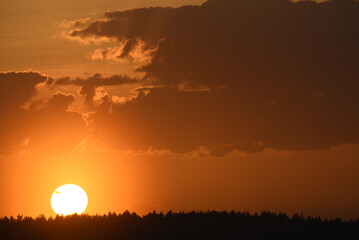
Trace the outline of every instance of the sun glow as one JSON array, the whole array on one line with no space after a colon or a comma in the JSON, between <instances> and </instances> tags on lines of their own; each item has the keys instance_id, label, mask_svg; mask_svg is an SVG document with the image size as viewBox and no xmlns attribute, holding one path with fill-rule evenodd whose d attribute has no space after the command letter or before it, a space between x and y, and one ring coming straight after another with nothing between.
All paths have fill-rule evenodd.
<instances>
[{"instance_id":1,"label":"sun glow","mask_svg":"<svg viewBox=\"0 0 359 240\"><path fill-rule=\"evenodd\" d=\"M55 213L61 215L69 215L75 213L80 214L86 209L88 202L87 194L82 188L74 184L67 184L61 186L56 189L52 195L51 200L51 205Z\"/></svg>"}]
</instances>

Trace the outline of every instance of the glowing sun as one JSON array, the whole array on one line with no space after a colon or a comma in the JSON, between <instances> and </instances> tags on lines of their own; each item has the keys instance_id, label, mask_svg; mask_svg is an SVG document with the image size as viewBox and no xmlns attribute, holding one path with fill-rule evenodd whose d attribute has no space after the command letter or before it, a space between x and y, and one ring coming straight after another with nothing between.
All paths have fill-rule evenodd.
<instances>
[{"instance_id":1,"label":"glowing sun","mask_svg":"<svg viewBox=\"0 0 359 240\"><path fill-rule=\"evenodd\" d=\"M80 214L86 209L88 202L87 194L82 188L74 184L68 184L58 187L53 193L51 199L51 205L55 213L61 215L68 215L76 213Z\"/></svg>"}]
</instances>

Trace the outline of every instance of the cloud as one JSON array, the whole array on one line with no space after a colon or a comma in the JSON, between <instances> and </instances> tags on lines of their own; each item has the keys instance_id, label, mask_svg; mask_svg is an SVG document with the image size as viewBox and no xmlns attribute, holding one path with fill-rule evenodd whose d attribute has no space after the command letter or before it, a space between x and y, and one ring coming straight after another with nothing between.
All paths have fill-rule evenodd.
<instances>
[{"instance_id":1,"label":"cloud","mask_svg":"<svg viewBox=\"0 0 359 240\"><path fill-rule=\"evenodd\" d=\"M337 144L356 143L359 130L355 122L359 120L358 112L354 113L355 106L353 105L346 111L342 108L341 104L337 105L329 98L317 100L310 97L303 102L279 104L273 107L266 98L258 99L256 94L252 96L238 94L236 89L221 89L209 92L197 91L183 91L172 88L153 88L146 94L140 93L137 98L123 104L107 104L107 111L102 110L90 117L95 133L96 139L101 139L106 145L119 149L134 149L139 150L152 149L167 149L174 152L181 153L190 152L201 146L205 146L212 155L224 155L236 150L251 153L261 152L266 148L290 150L305 150L329 148ZM339 110L342 115L337 117Z\"/></svg>"},{"instance_id":2,"label":"cloud","mask_svg":"<svg viewBox=\"0 0 359 240\"><path fill-rule=\"evenodd\" d=\"M144 62L136 69L144 74L144 79L136 79L125 76L105 77L97 74L89 78L73 78L47 79L40 76L38 80L21 83L27 86L22 94L18 94L16 85L7 95L13 106L20 106L34 94L36 84L46 81L47 86L54 88L65 85L74 85L79 87L89 111L88 129L81 128L83 121L79 113L71 113L66 110L74 97L59 93L49 100L44 108L35 111L38 115L36 122L46 121L46 132L58 123L61 129L79 131L69 142L73 146L87 131L91 131L91 141L120 150L132 150L144 152L148 150L184 153L200 150L201 154L220 156L234 152L258 153L266 149L278 149L295 151L330 148L339 144L359 144L359 109L356 105L359 101L359 67L359 25L359 3L354 1L332 1L317 3L308 1L295 3L285 0L210 0L199 6L188 6L177 8L147 8L105 13L105 19L94 21L82 30L75 30L70 36L86 41L99 38L116 39L118 48L97 50L96 57L100 59L135 59L137 48L140 59L145 57L144 52L149 51L150 60ZM138 96L126 101L119 96L107 96L101 86L121 86L128 83L142 83ZM31 132L32 137L22 136L12 142L29 139L28 145L39 149L41 139L45 139L45 134L37 139L35 132ZM33 112L21 110L24 116L16 115L17 124L27 130L20 122L24 119L34 117ZM70 121L58 122L50 117L51 109L56 109L58 119L71 119L77 124L71 125ZM103 100L100 105L93 104L96 93ZM10 97L11 91L16 97Z\"/></svg>"},{"instance_id":3,"label":"cloud","mask_svg":"<svg viewBox=\"0 0 359 240\"><path fill-rule=\"evenodd\" d=\"M82 114L75 112L67 111L68 107L74 100L74 95L68 95L58 92L49 99L45 107L37 111L30 113L30 122L26 124L29 126L29 142L27 148L33 150L44 152L63 152L71 150L75 147L87 136L88 132L85 120L83 118Z\"/></svg>"},{"instance_id":4,"label":"cloud","mask_svg":"<svg viewBox=\"0 0 359 240\"><path fill-rule=\"evenodd\" d=\"M72 95L66 95L59 92L58 92L50 98L47 103L47 107L48 109L52 109L56 111L61 111L63 112L67 110L69 106L75 99L76 98Z\"/></svg>"},{"instance_id":5,"label":"cloud","mask_svg":"<svg viewBox=\"0 0 359 240\"><path fill-rule=\"evenodd\" d=\"M110 77L105 77L100 74L94 74L93 76L86 78L75 78L73 79L69 77L65 77L56 79L57 80L48 81L47 84L50 88L59 85L71 85L80 86L80 94L84 95L85 99L85 104L91 109L93 106L93 102L96 92L96 88L106 86L118 86L130 83L137 83L141 81L141 79L134 78L124 75L114 75Z\"/></svg>"},{"instance_id":6,"label":"cloud","mask_svg":"<svg viewBox=\"0 0 359 240\"><path fill-rule=\"evenodd\" d=\"M36 92L36 85L46 81L50 78L37 72L31 71L24 72L6 72L0 73L0 112L6 112L15 110L19 110L22 104L24 104L26 100L30 99Z\"/></svg>"},{"instance_id":7,"label":"cloud","mask_svg":"<svg viewBox=\"0 0 359 240\"><path fill-rule=\"evenodd\" d=\"M171 8L154 7L156 8L146 8L122 11L118 12L107 12L104 19L99 19L90 24L85 29L73 31L70 35L70 37L77 37L85 39L89 38L98 37L116 38L119 41L130 39L136 39L140 38L150 45L155 46L158 40L164 37L165 32L169 26L173 14L177 12L177 9Z\"/></svg>"},{"instance_id":8,"label":"cloud","mask_svg":"<svg viewBox=\"0 0 359 240\"><path fill-rule=\"evenodd\" d=\"M257 83L264 80L271 81L275 79L282 80L286 78L291 78L294 73L303 74L295 77L307 82L311 82L313 78L326 78L330 71L340 70L336 64L341 58L340 66L349 66L356 61L357 41L356 24L358 3L351 1L332 1L319 4L310 1L293 3L288 0L268 1L257 0L253 1L214 0L205 2L202 6L187 6L179 8L156 8L138 9L105 13L106 19L94 21L87 28L73 32L72 36L84 39L98 37L116 38L119 42L134 39L142 39L146 44L154 46L163 38L152 62L141 69L162 83L176 85L184 83L215 86L225 84L238 83L238 80Z\"/></svg>"},{"instance_id":9,"label":"cloud","mask_svg":"<svg viewBox=\"0 0 359 240\"><path fill-rule=\"evenodd\" d=\"M138 9L105 13L106 20L91 22L87 28L73 32L73 37L112 37L120 41L140 39L150 46L158 45L151 61L138 69L146 74L145 80L161 88L151 88L149 94L141 94L130 102L121 105L113 104L110 113L103 115L94 115L94 128L112 147L142 149L153 148L184 152L196 149L200 146L206 146L215 154L223 155L235 149L250 152L257 152L267 148L291 150L327 149L337 144L359 143L359 111L357 107L359 85L357 79L359 75L359 34L357 30L359 26L359 3L354 1L331 1L320 3L308 1L295 3L285 0L257 1L210 0L199 6L187 6L179 8L156 8Z\"/></svg>"},{"instance_id":10,"label":"cloud","mask_svg":"<svg viewBox=\"0 0 359 240\"><path fill-rule=\"evenodd\" d=\"M102 49L95 49L95 50L91 55L91 59L94 60L106 60L115 61L119 60L118 57L119 56L121 55L121 50L123 50L119 47L108 47L110 48Z\"/></svg>"},{"instance_id":11,"label":"cloud","mask_svg":"<svg viewBox=\"0 0 359 240\"><path fill-rule=\"evenodd\" d=\"M30 102L36 93L36 85L47 82L55 81L51 78L34 71L28 71L24 72L12 72L0 73L0 91L1 95L0 116L0 129L1 133L0 142L0 154L9 154L19 150L25 150L48 151L66 151L76 146L86 135L87 130L85 121L83 119L81 114L67 111L68 106L74 101L74 96L57 93L49 99L45 101L45 105L39 108L31 107L32 103L29 103L30 107L26 109L22 107L26 102Z\"/></svg>"},{"instance_id":12,"label":"cloud","mask_svg":"<svg viewBox=\"0 0 359 240\"><path fill-rule=\"evenodd\" d=\"M116 39L112 38L102 37L91 38L91 37L85 39L79 37L71 36L74 31L78 31L87 26L87 25L90 20L89 16L88 18L79 19L73 20L62 20L64 21L54 23L54 26L62 30L57 34L53 35L52 34L53 38L58 38L56 37L67 39L71 41L75 41L82 45L88 45L91 43L99 44L112 42Z\"/></svg>"},{"instance_id":13,"label":"cloud","mask_svg":"<svg viewBox=\"0 0 359 240\"><path fill-rule=\"evenodd\" d=\"M47 77L37 72L29 71L25 72L10 72L0 73L0 130L1 134L0 141L0 151L2 152L7 151L26 140L26 128L24 125L28 118L28 113L20 107L36 93L36 85L46 81Z\"/></svg>"},{"instance_id":14,"label":"cloud","mask_svg":"<svg viewBox=\"0 0 359 240\"><path fill-rule=\"evenodd\" d=\"M146 48L146 43L138 39L127 39L129 40L124 40L120 47L110 47L103 49L96 49L91 55L91 60L105 60L113 62L122 62L127 61L132 62L138 65L149 64L151 61L153 54L157 49L156 47L149 49Z\"/></svg>"}]
</instances>

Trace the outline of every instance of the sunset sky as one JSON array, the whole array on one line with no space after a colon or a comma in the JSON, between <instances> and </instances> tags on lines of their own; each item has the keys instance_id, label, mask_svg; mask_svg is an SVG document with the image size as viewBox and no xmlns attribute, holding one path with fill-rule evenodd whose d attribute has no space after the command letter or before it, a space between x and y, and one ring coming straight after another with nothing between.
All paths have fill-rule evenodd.
<instances>
[{"instance_id":1,"label":"sunset sky","mask_svg":"<svg viewBox=\"0 0 359 240\"><path fill-rule=\"evenodd\" d=\"M259 212L265 210L349 219L359 218L359 1L344 0L292 2L288 0L78 0L1 0L0 8L0 217L21 214L35 217L42 214L55 216L50 204L51 193L59 186L70 183L80 185L88 194L88 207L84 213L99 214L129 210L142 214L153 211L229 210Z\"/></svg>"}]
</instances>

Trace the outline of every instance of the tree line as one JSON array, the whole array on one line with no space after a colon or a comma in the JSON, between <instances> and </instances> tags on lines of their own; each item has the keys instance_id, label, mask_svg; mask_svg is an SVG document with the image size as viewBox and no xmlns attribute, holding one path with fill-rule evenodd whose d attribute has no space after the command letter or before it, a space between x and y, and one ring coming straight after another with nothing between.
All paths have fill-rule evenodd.
<instances>
[{"instance_id":1,"label":"tree line","mask_svg":"<svg viewBox=\"0 0 359 240\"><path fill-rule=\"evenodd\" d=\"M247 212L227 212L209 211L205 212L197 211L177 213L170 211L165 214L153 212L141 217L135 213L126 212L119 214L112 212L102 215L76 215L51 217L46 218L43 214L35 218L19 215L15 217L4 217L0 219L0 239L99 239L147 239L218 239L359 239L359 220L342 221L341 219L323 219L319 216L315 217L306 217L296 214L290 217L283 213L276 213L265 211L260 214L251 214Z\"/></svg>"}]
</instances>

